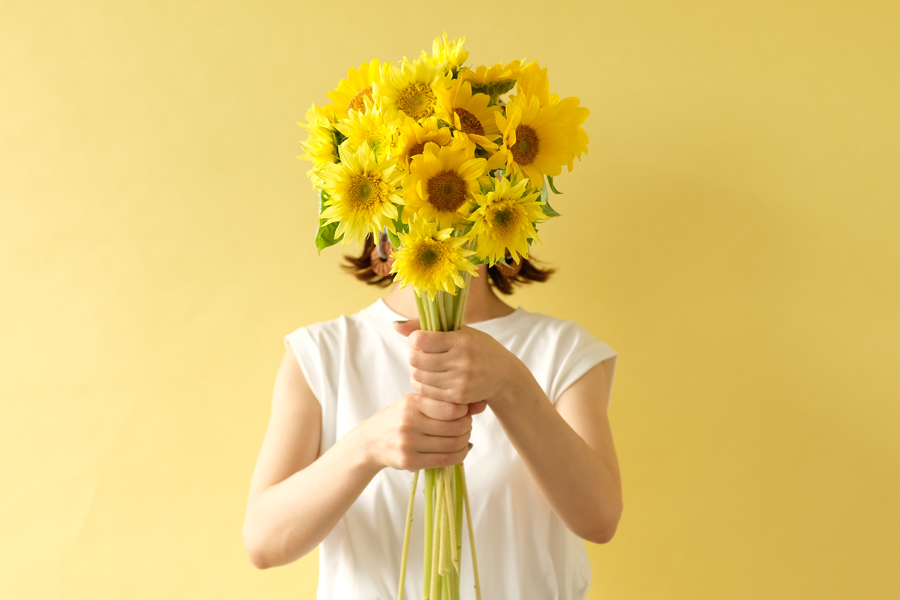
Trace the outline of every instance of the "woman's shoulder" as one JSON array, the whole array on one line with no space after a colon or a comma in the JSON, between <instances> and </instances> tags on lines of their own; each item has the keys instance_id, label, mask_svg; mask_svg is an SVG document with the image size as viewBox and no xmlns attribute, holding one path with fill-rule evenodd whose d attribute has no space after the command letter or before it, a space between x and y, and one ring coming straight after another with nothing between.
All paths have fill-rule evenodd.
<instances>
[{"instance_id":1,"label":"woman's shoulder","mask_svg":"<svg viewBox=\"0 0 900 600\"><path fill-rule=\"evenodd\" d=\"M358 331L372 324L372 317L371 313L373 306L371 305L351 314L342 314L330 319L314 321L299 326L285 336L287 337L307 334L317 341L335 341L353 332Z\"/></svg>"}]
</instances>

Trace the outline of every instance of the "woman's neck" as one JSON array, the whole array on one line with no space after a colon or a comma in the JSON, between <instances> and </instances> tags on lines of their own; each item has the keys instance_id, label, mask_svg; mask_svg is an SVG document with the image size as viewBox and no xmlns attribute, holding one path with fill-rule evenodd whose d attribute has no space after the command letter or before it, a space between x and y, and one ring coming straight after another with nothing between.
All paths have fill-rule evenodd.
<instances>
[{"instance_id":1,"label":"woman's neck","mask_svg":"<svg viewBox=\"0 0 900 600\"><path fill-rule=\"evenodd\" d=\"M470 324L504 316L514 312L514 308L507 304L495 294L493 289L488 282L487 265L478 265L478 276L470 279L470 286L463 320L463 324ZM394 283L391 290L383 300L393 311L409 319L417 319L418 315L415 298L415 293L411 285L400 290L398 283Z\"/></svg>"}]
</instances>

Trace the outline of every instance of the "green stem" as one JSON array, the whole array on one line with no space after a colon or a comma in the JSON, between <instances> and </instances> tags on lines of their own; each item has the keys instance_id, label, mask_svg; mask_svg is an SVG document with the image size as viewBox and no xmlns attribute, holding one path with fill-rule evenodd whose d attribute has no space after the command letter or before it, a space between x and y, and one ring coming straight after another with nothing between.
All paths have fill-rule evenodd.
<instances>
[{"instance_id":1,"label":"green stem","mask_svg":"<svg viewBox=\"0 0 900 600\"><path fill-rule=\"evenodd\" d=\"M404 537L402 554L400 578L398 594L398 600L403 600L410 537L415 496L419 475L419 471L416 471L413 478L410 494Z\"/></svg>"},{"instance_id":2,"label":"green stem","mask_svg":"<svg viewBox=\"0 0 900 600\"><path fill-rule=\"evenodd\" d=\"M472 556L473 570L476 594L476 600L481 600L481 593L479 581L476 552L469 500L465 472L464 464L461 464L461 474L462 488L465 506L465 510L467 518L468 531Z\"/></svg>"},{"instance_id":3,"label":"green stem","mask_svg":"<svg viewBox=\"0 0 900 600\"><path fill-rule=\"evenodd\" d=\"M437 600L438 589L438 574L440 563L439 556L442 530L440 526L443 514L442 489L443 482L439 469L435 469L436 484L435 499L435 509L436 507L435 522L436 525L432 541L431 582L430 594L429 596L430 600Z\"/></svg>"},{"instance_id":4,"label":"green stem","mask_svg":"<svg viewBox=\"0 0 900 600\"><path fill-rule=\"evenodd\" d=\"M430 330L429 320L427 311L423 304L422 298L414 290L414 295L416 300L417 308L420 320L420 325L422 329L426 330Z\"/></svg>"},{"instance_id":5,"label":"green stem","mask_svg":"<svg viewBox=\"0 0 900 600\"><path fill-rule=\"evenodd\" d=\"M432 540L434 524L434 513L435 469L430 468L425 470L424 490L425 500L425 521L423 577L423 600L429 600L431 587L432 555Z\"/></svg>"},{"instance_id":6,"label":"green stem","mask_svg":"<svg viewBox=\"0 0 900 600\"><path fill-rule=\"evenodd\" d=\"M456 534L458 554L461 556L463 519L463 497L462 490L463 488L461 480L462 476L461 472L462 462L454 466L454 487Z\"/></svg>"},{"instance_id":7,"label":"green stem","mask_svg":"<svg viewBox=\"0 0 900 600\"><path fill-rule=\"evenodd\" d=\"M452 467L444 467L445 491L445 500L446 504L445 509L448 516L448 525L447 529L449 533L450 553L451 559L453 566L457 573L459 572L460 562L457 543L456 532L455 511L454 506L455 502L453 498L454 494L452 486L453 477L452 472Z\"/></svg>"},{"instance_id":8,"label":"green stem","mask_svg":"<svg viewBox=\"0 0 900 600\"><path fill-rule=\"evenodd\" d=\"M438 306L440 318L441 330L445 332L448 331L447 322L447 318L445 308L444 296L446 293L442 291L437 291L436 303Z\"/></svg>"}]
</instances>

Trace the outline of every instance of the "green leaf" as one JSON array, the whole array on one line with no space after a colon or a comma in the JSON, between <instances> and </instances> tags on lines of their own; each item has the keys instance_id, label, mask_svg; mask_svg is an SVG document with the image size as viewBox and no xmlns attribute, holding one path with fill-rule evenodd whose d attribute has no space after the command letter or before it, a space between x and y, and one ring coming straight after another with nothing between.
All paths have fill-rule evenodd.
<instances>
[{"instance_id":1,"label":"green leaf","mask_svg":"<svg viewBox=\"0 0 900 600\"><path fill-rule=\"evenodd\" d=\"M343 236L336 241L334 235L338 226L338 222L333 222L327 225L323 225L325 219L320 219L315 238L315 243L320 255L322 250L337 243ZM319 216L325 208L325 201L329 196L326 191L319 189Z\"/></svg>"},{"instance_id":2,"label":"green leaf","mask_svg":"<svg viewBox=\"0 0 900 600\"><path fill-rule=\"evenodd\" d=\"M541 205L541 207L544 214L549 217L558 217L562 215L553 209L550 205L548 201L549 194L548 191L548 186L546 183L542 186L541 195L541 200L545 203Z\"/></svg>"},{"instance_id":3,"label":"green leaf","mask_svg":"<svg viewBox=\"0 0 900 600\"><path fill-rule=\"evenodd\" d=\"M316 233L315 242L320 255L323 249L336 244L343 237L336 240L334 237L335 232L338 226L338 222L333 222L324 226L320 225Z\"/></svg>"},{"instance_id":4,"label":"green leaf","mask_svg":"<svg viewBox=\"0 0 900 600\"><path fill-rule=\"evenodd\" d=\"M547 179L549 183L550 188L555 194L559 195L563 194L562 193L558 191L554 185L553 177L547 176Z\"/></svg>"}]
</instances>

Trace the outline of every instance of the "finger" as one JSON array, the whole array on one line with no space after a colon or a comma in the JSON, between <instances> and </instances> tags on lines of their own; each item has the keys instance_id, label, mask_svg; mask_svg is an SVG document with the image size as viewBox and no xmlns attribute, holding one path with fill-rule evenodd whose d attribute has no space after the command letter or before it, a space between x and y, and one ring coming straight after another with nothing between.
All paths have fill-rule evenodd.
<instances>
[{"instance_id":1,"label":"finger","mask_svg":"<svg viewBox=\"0 0 900 600\"><path fill-rule=\"evenodd\" d=\"M456 377L455 373L447 372L436 372L414 368L410 372L411 379L420 383L430 385L439 388L447 389L453 387L452 384Z\"/></svg>"},{"instance_id":2,"label":"finger","mask_svg":"<svg viewBox=\"0 0 900 600\"><path fill-rule=\"evenodd\" d=\"M422 414L429 418L444 421L453 421L461 418L467 415L468 409L466 405L457 404L443 401L427 397L421 397L419 404L419 409Z\"/></svg>"},{"instance_id":3,"label":"finger","mask_svg":"<svg viewBox=\"0 0 900 600\"><path fill-rule=\"evenodd\" d=\"M412 332L420 329L420 323L419 319L413 319L405 321L394 321L393 323L395 330L405 336L409 336Z\"/></svg>"},{"instance_id":4,"label":"finger","mask_svg":"<svg viewBox=\"0 0 900 600\"><path fill-rule=\"evenodd\" d=\"M429 353L411 347L409 351L409 356L408 361L410 366L416 368L436 372L444 372L451 368L447 353Z\"/></svg>"},{"instance_id":5,"label":"finger","mask_svg":"<svg viewBox=\"0 0 900 600\"><path fill-rule=\"evenodd\" d=\"M464 435L470 432L472 428L472 417L467 414L462 417L454 420L440 420L423 417L418 427L419 431L426 435L444 437L456 437Z\"/></svg>"},{"instance_id":6,"label":"finger","mask_svg":"<svg viewBox=\"0 0 900 600\"><path fill-rule=\"evenodd\" d=\"M466 434L452 437L440 436L423 435L417 440L416 447L416 451L423 454L431 454L438 453L440 454L457 452L468 447L470 434L468 431Z\"/></svg>"},{"instance_id":7,"label":"finger","mask_svg":"<svg viewBox=\"0 0 900 600\"><path fill-rule=\"evenodd\" d=\"M457 393L451 389L446 389L431 385L419 382L410 375L410 383L414 390L421 395L431 399L442 401L446 403L455 403ZM465 403L457 403L463 407Z\"/></svg>"},{"instance_id":8,"label":"finger","mask_svg":"<svg viewBox=\"0 0 900 600\"><path fill-rule=\"evenodd\" d=\"M421 465L420 469L437 467L452 466L463 462L469 451L468 445L466 447L456 452L443 454L434 453L418 454L418 461Z\"/></svg>"},{"instance_id":9,"label":"finger","mask_svg":"<svg viewBox=\"0 0 900 600\"><path fill-rule=\"evenodd\" d=\"M451 349L457 341L459 332L458 331L448 332L426 331L419 329L408 336L409 342L412 347L423 352L438 353L445 352Z\"/></svg>"},{"instance_id":10,"label":"finger","mask_svg":"<svg viewBox=\"0 0 900 600\"><path fill-rule=\"evenodd\" d=\"M468 408L468 415L481 414L487 407L487 401L484 400L477 402L466 405Z\"/></svg>"}]
</instances>

